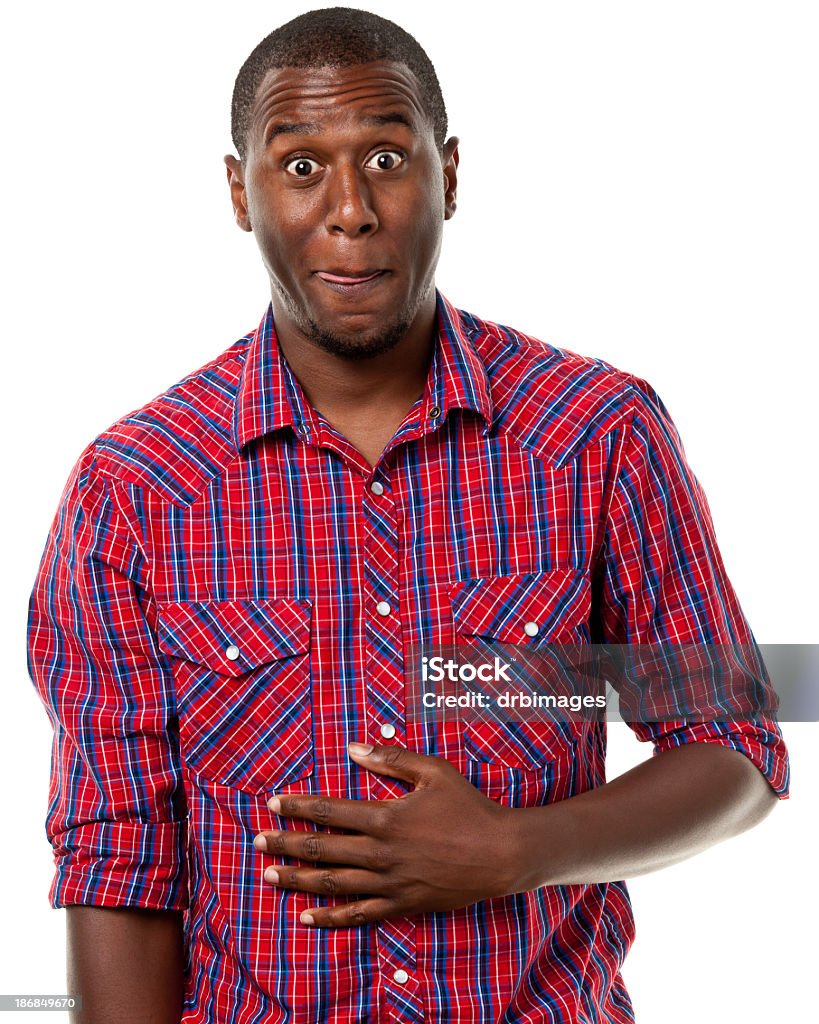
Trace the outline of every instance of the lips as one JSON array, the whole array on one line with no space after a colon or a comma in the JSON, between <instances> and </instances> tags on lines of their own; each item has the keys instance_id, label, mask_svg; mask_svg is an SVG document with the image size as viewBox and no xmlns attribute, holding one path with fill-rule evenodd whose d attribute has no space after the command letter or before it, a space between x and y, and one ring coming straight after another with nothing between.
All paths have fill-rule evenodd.
<instances>
[{"instance_id":1,"label":"lips","mask_svg":"<svg viewBox=\"0 0 819 1024\"><path fill-rule=\"evenodd\" d=\"M321 279L331 284L353 286L360 285L373 280L385 272L379 269L347 270L337 269L335 268L331 271L315 271L316 275Z\"/></svg>"}]
</instances>

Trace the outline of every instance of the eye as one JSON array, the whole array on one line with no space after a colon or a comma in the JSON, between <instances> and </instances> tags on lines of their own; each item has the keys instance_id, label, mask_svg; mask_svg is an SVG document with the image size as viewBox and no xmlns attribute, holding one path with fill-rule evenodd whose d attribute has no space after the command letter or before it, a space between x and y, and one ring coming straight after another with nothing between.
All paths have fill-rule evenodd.
<instances>
[{"instance_id":1,"label":"eye","mask_svg":"<svg viewBox=\"0 0 819 1024\"><path fill-rule=\"evenodd\" d=\"M321 167L315 160L302 157L298 157L290 160L285 164L285 169L292 175L302 177L306 177L313 173Z\"/></svg>"},{"instance_id":2,"label":"eye","mask_svg":"<svg viewBox=\"0 0 819 1024\"><path fill-rule=\"evenodd\" d=\"M404 155L397 151L380 151L373 156L365 165L380 170L392 170L399 166L405 159Z\"/></svg>"}]
</instances>

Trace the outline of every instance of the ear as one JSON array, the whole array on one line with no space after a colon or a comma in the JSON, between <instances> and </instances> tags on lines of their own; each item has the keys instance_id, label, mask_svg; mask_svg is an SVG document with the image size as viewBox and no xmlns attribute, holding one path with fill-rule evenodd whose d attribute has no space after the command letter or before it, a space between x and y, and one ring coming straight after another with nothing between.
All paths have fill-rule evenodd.
<instances>
[{"instance_id":1,"label":"ear","mask_svg":"<svg viewBox=\"0 0 819 1024\"><path fill-rule=\"evenodd\" d=\"M460 140L456 137L450 137L444 145L442 153L442 161L444 178L445 220L452 217L456 209L457 171L459 160L458 146Z\"/></svg>"},{"instance_id":2,"label":"ear","mask_svg":"<svg viewBox=\"0 0 819 1024\"><path fill-rule=\"evenodd\" d=\"M252 228L248 211L246 193L244 181L244 168L240 160L232 155L225 155L224 160L227 171L227 176L236 222L243 231L251 232Z\"/></svg>"}]
</instances>

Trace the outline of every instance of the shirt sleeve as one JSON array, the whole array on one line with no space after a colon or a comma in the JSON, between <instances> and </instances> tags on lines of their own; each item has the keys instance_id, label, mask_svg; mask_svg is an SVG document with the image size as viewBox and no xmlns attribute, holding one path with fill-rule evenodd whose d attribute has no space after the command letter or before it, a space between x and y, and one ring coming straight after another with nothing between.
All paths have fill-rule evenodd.
<instances>
[{"instance_id":1,"label":"shirt sleeve","mask_svg":"<svg viewBox=\"0 0 819 1024\"><path fill-rule=\"evenodd\" d=\"M48 897L53 908L74 904L180 909L188 905L186 862L187 812L181 776L174 689L146 616L153 614L148 564L113 497L111 483L98 472L92 444L83 454L69 478L46 544L30 602L28 642L29 672L54 728L46 835L53 848L56 869Z\"/></svg>"},{"instance_id":2,"label":"shirt sleeve","mask_svg":"<svg viewBox=\"0 0 819 1024\"><path fill-rule=\"evenodd\" d=\"M631 377L632 409L606 526L602 579L601 624L605 644L687 644L748 645L755 651L759 650L723 566L705 493L688 465L678 432L660 398L648 383ZM754 716L754 721L727 720L686 724L683 720L629 723L641 741L653 740L655 753L690 742L717 742L743 753L760 769L780 799L789 796L789 762L781 731L773 718Z\"/></svg>"}]
</instances>

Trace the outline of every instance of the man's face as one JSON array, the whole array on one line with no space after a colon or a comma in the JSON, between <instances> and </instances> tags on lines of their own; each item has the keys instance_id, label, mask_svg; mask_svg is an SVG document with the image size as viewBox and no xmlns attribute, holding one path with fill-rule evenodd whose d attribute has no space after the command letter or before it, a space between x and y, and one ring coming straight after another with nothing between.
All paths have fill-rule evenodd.
<instances>
[{"instance_id":1,"label":"man's face","mask_svg":"<svg viewBox=\"0 0 819 1024\"><path fill-rule=\"evenodd\" d=\"M343 68L277 69L268 73L257 93L244 163L227 156L228 176L238 224L254 232L271 281L274 313L279 331L295 331L329 351L355 359L388 350L434 308L434 273L439 257L444 221L454 213L458 140L453 138L439 151L413 75L403 64L381 62Z\"/></svg>"}]
</instances>

